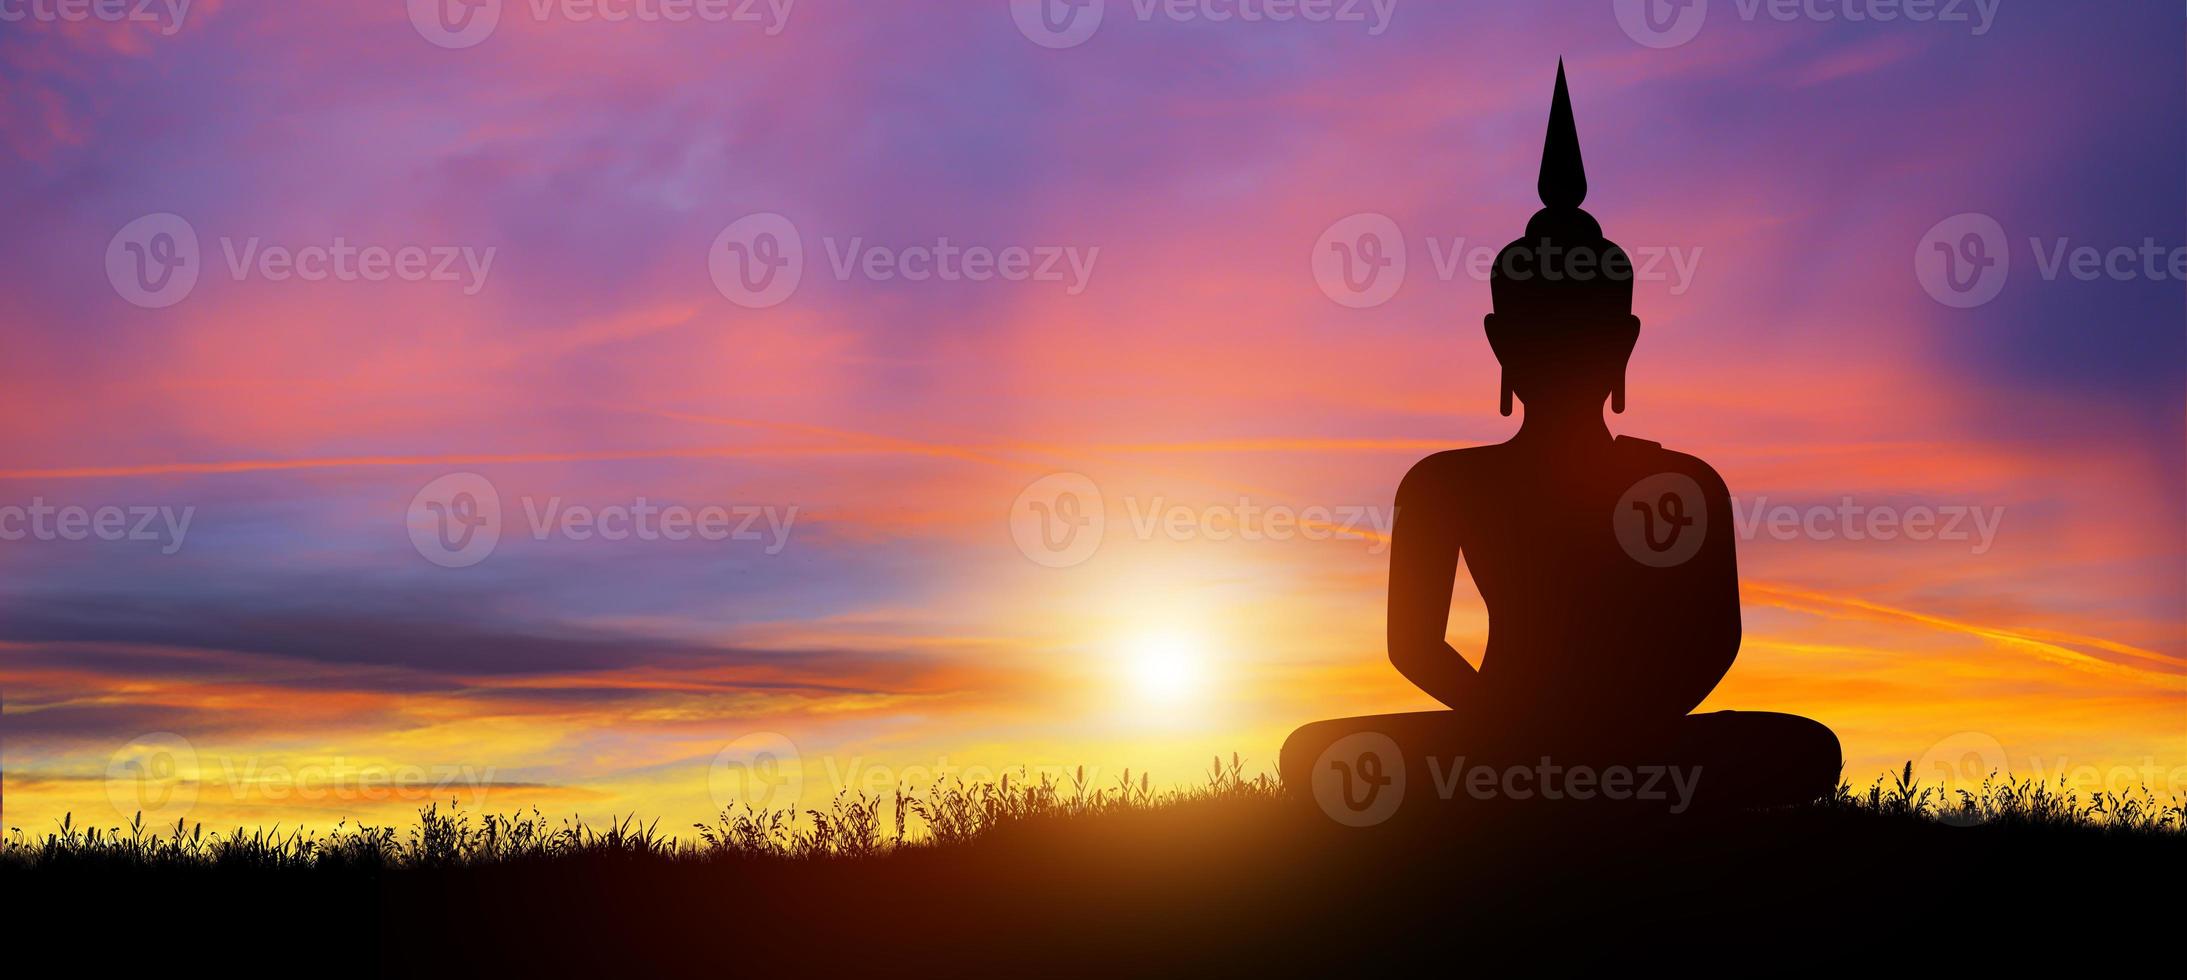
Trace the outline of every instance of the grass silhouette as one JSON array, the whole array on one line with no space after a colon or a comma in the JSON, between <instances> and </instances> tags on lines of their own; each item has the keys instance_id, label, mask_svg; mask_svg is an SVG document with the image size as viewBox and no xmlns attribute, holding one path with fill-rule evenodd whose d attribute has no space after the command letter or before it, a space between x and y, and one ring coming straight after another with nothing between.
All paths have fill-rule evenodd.
<instances>
[{"instance_id":1,"label":"grass silhouette","mask_svg":"<svg viewBox=\"0 0 2187 980\"><path fill-rule=\"evenodd\" d=\"M1068 784L1047 775L968 784L953 779L883 798L846 790L823 809L727 807L712 824L694 824L692 837L673 836L633 815L596 827L575 816L553 822L539 811L472 816L456 806L428 805L410 829L340 823L324 835L301 828L211 831L179 819L173 827L148 828L140 815L126 827L82 827L66 816L56 830L35 838L14 827L0 843L0 870L209 868L274 870L444 868L608 854L671 861L703 861L723 858L868 859L906 848L968 844L1009 825L1030 821L1092 818L1213 803L1284 805L1284 787L1268 773L1249 777L1236 754L1227 761L1216 757L1204 783L1161 791L1126 770L1115 786L1089 786L1082 766ZM2145 788L2125 793L2099 791L2085 798L2062 780L2049 784L1992 773L1977 790L1922 786L1909 762L1898 772L1878 777L1863 793L1842 782L1835 797L1814 803L1817 810L1950 825L2147 835L2187 834L2187 801L2161 799Z\"/></svg>"},{"instance_id":2,"label":"grass silhouette","mask_svg":"<svg viewBox=\"0 0 2187 980\"><path fill-rule=\"evenodd\" d=\"M173 827L149 828L140 814L126 827L79 826L67 815L55 831L31 838L15 827L0 842L0 869L247 868L270 870L439 868L608 854L682 861L722 858L869 858L907 847L963 845L1010 824L1037 819L1088 818L1128 811L1150 811L1197 802L1248 800L1277 805L1283 789L1270 774L1245 777L1239 756L1216 760L1204 785L1157 791L1143 772L1135 782L1128 769L1114 786L1094 787L1081 766L1068 786L1049 776L974 782L938 781L918 795L906 789L886 798L845 791L824 809L762 808L731 804L710 824L694 824L692 837L678 838L633 815L596 827L575 816L554 821L539 811L471 816L454 803L421 808L415 825L401 832L391 827L339 823L324 835L303 828L213 831L181 819Z\"/></svg>"},{"instance_id":3,"label":"grass silhouette","mask_svg":"<svg viewBox=\"0 0 2187 980\"><path fill-rule=\"evenodd\" d=\"M14 937L93 950L141 934L208 937L260 963L299 964L330 974L749 972L758 968L838 973L852 965L942 975L1194 975L1364 973L1378 967L1572 969L1637 963L1772 966L1950 948L1956 965L2025 965L2017 936L2044 937L2062 954L2169 936L2187 849L2187 813L2150 793L2080 795L2068 787L1997 777L1964 794L1918 783L1911 766L1804 808L1649 820L1605 809L1466 808L1421 827L1343 828L1231 757L1194 786L1161 791L1144 774L1096 787L1077 777L942 783L880 799L849 792L803 812L736 806L678 836L630 816L600 826L538 814L484 815L429 805L414 826L211 832L196 826L87 828L71 820L36 838L14 830L0 847L0 916Z\"/></svg>"}]
</instances>

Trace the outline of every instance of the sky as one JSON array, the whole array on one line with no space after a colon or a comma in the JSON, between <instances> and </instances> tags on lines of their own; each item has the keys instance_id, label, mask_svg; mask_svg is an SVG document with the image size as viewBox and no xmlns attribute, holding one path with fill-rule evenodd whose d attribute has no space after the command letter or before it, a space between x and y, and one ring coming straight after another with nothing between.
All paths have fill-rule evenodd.
<instances>
[{"instance_id":1,"label":"sky","mask_svg":"<svg viewBox=\"0 0 2187 980\"><path fill-rule=\"evenodd\" d=\"M1476 258L1525 228L1556 62L1566 64L1595 217L1643 266L1633 306L1643 328L1617 430L1707 459L1734 492L1745 634L1740 660L1704 707L1802 712L1838 731L1855 786L1912 760L1935 778L1989 771L2187 794L2187 441L2183 428L2187 112L2179 4L1946 3L1936 17L1879 19L1868 0L1646 9L1625 0L1300 6L1254 2L959 3L376 2L150 4L117 19L57 0L0 4L0 750L6 827L183 819L216 826L401 821L421 803L701 821L732 800L814 806L836 792L1014 772L1192 784L1217 754L1267 771L1287 731L1314 719L1435 706L1396 675L1381 647L1390 499L1409 465L1432 452L1505 439ZM1449 639L1477 658L1488 624L1461 575Z\"/></svg>"}]
</instances>

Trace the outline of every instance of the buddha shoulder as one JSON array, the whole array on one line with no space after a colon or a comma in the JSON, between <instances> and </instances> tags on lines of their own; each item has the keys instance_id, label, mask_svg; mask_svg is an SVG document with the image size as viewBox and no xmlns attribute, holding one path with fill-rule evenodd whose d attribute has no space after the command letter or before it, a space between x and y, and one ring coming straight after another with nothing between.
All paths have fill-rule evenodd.
<instances>
[{"instance_id":1,"label":"buddha shoulder","mask_svg":"<svg viewBox=\"0 0 2187 980\"><path fill-rule=\"evenodd\" d=\"M1616 444L1623 453L1627 455L1629 468L1650 474L1661 473L1676 473L1685 475L1695 480L1706 494L1713 497L1728 497L1728 488L1721 476L1705 461L1693 455L1665 448L1659 442L1621 435L1616 438Z\"/></svg>"},{"instance_id":2,"label":"buddha shoulder","mask_svg":"<svg viewBox=\"0 0 2187 980\"><path fill-rule=\"evenodd\" d=\"M1397 496L1401 503L1408 499L1431 500L1445 498L1477 481L1489 478L1495 468L1501 445L1485 445L1442 451L1421 459L1411 467L1399 485Z\"/></svg>"}]
</instances>

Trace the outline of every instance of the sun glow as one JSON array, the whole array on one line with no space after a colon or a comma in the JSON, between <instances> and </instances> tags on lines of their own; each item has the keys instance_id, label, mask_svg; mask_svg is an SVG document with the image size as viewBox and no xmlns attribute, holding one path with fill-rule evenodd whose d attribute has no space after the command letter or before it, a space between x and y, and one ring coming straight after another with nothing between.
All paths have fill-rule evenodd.
<instances>
[{"instance_id":1,"label":"sun glow","mask_svg":"<svg viewBox=\"0 0 2187 980\"><path fill-rule=\"evenodd\" d=\"M1181 633L1159 633L1140 637L1129 644L1127 664L1130 686L1140 699L1149 704L1172 705L1192 700L1203 690L1207 677L1206 651L1201 643Z\"/></svg>"}]
</instances>

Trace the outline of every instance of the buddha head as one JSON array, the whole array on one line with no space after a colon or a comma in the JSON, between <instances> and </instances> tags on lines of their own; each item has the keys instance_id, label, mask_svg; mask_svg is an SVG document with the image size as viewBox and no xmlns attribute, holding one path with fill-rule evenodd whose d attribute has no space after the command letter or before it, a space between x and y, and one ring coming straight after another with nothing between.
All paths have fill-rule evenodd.
<instances>
[{"instance_id":1,"label":"buddha head","mask_svg":"<svg viewBox=\"0 0 2187 980\"><path fill-rule=\"evenodd\" d=\"M1630 313L1634 271L1624 251L1605 238L1597 221L1580 207L1586 195L1586 180L1562 65L1560 60L1537 186L1543 207L1529 221L1524 235L1501 249L1489 275L1494 312L1483 320L1487 339L1502 368L1501 413L1510 416L1514 396L1531 406L1569 409L1591 404L1596 412L1606 397L1615 412L1623 412L1626 367L1641 325Z\"/></svg>"}]
</instances>

